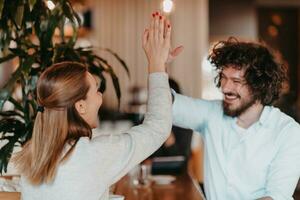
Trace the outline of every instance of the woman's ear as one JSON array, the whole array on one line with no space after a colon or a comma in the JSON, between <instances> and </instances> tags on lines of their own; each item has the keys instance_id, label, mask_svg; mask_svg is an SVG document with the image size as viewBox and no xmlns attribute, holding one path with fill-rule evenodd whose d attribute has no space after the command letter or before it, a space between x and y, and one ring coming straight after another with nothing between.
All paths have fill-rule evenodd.
<instances>
[{"instance_id":1,"label":"woman's ear","mask_svg":"<svg viewBox=\"0 0 300 200\"><path fill-rule=\"evenodd\" d=\"M75 107L77 111L80 115L82 115L86 113L86 102L84 100L80 100L75 103Z\"/></svg>"}]
</instances>

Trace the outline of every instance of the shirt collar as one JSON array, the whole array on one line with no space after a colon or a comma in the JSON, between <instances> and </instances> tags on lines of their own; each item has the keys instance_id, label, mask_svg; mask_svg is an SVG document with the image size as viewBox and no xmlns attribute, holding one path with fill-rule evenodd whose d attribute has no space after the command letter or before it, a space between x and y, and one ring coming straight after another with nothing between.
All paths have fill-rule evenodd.
<instances>
[{"instance_id":1,"label":"shirt collar","mask_svg":"<svg viewBox=\"0 0 300 200\"><path fill-rule=\"evenodd\" d=\"M259 119L259 123L262 125L266 122L270 113L271 109L271 107L269 106L264 106L263 110Z\"/></svg>"}]
</instances>

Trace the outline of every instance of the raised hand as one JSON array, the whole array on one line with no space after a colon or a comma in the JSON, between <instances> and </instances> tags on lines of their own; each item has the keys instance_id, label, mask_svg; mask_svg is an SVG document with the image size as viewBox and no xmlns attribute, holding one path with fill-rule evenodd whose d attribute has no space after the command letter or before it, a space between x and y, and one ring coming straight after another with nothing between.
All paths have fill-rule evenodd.
<instances>
[{"instance_id":1,"label":"raised hand","mask_svg":"<svg viewBox=\"0 0 300 200\"><path fill-rule=\"evenodd\" d=\"M148 67L149 73L158 72L165 72L166 68L165 64L167 61L170 50L171 29L171 25L169 21L162 15L158 12L152 14L152 18L148 29L146 29L143 35L143 48L147 57L148 61Z\"/></svg>"}]
</instances>

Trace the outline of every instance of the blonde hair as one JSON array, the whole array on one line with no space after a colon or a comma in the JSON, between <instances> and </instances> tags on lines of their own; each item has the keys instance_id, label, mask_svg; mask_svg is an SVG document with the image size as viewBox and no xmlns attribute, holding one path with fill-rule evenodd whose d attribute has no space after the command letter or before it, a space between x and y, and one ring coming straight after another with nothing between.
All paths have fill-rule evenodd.
<instances>
[{"instance_id":1,"label":"blonde hair","mask_svg":"<svg viewBox=\"0 0 300 200\"><path fill-rule=\"evenodd\" d=\"M26 143L21 151L14 156L13 161L18 169L32 184L37 185L51 182L54 178L59 164L68 157L76 143L80 137L91 137L92 132L90 127L80 116L75 108L75 103L80 100L85 99L89 89L89 85L86 77L88 72L86 67L78 63L70 62L63 62L54 65L46 69L41 75L38 81L37 88L37 101L40 106L44 107L44 112L38 112L34 124L33 131L31 140ZM63 156L62 153L67 142L72 145L71 149Z\"/></svg>"}]
</instances>

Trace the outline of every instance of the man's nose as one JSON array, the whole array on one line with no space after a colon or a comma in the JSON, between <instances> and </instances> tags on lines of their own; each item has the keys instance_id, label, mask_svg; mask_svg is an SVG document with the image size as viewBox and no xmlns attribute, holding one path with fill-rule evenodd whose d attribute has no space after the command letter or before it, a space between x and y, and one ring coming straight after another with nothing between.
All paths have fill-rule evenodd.
<instances>
[{"instance_id":1,"label":"man's nose","mask_svg":"<svg viewBox=\"0 0 300 200\"><path fill-rule=\"evenodd\" d=\"M230 80L223 80L221 83L221 89L223 93L228 93L233 91L234 87L234 85L232 81Z\"/></svg>"}]
</instances>

